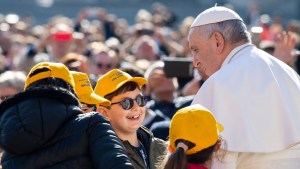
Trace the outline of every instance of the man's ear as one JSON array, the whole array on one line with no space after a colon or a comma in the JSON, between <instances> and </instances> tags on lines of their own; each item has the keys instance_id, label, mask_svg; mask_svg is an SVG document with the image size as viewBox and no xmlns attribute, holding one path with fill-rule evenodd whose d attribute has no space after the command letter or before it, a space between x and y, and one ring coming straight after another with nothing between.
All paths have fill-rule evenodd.
<instances>
[{"instance_id":1,"label":"man's ear","mask_svg":"<svg viewBox=\"0 0 300 169\"><path fill-rule=\"evenodd\" d=\"M225 39L221 33L219 32L214 32L213 35L214 41L215 39L216 50L218 54L222 53L224 49L225 45Z\"/></svg>"},{"instance_id":2,"label":"man's ear","mask_svg":"<svg viewBox=\"0 0 300 169\"><path fill-rule=\"evenodd\" d=\"M220 139L218 139L216 146L215 146L213 151L216 152L219 150L222 144L222 140Z\"/></svg>"},{"instance_id":3,"label":"man's ear","mask_svg":"<svg viewBox=\"0 0 300 169\"><path fill-rule=\"evenodd\" d=\"M97 112L101 113L101 114L107 118L109 121L110 118L109 117L108 108L106 107L104 107L100 105L100 106L97 107Z\"/></svg>"}]
</instances>

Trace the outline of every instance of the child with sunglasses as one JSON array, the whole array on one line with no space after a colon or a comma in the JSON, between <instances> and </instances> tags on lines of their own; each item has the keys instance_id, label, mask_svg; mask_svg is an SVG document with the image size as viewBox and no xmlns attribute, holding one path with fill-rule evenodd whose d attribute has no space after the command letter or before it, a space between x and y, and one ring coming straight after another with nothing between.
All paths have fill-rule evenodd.
<instances>
[{"instance_id":1,"label":"child with sunglasses","mask_svg":"<svg viewBox=\"0 0 300 169\"><path fill-rule=\"evenodd\" d=\"M164 141L154 137L152 133L145 127L141 126L145 116L146 106L147 101L145 95L144 97L141 91L141 87L148 82L146 79L141 77L133 77L126 73L118 69L113 69L99 78L95 87L94 92L98 95L105 98L111 102L111 106L107 107L100 105L97 109L97 111L102 113L109 121L120 139L121 139L131 161L136 169L155 169L160 162L159 159L165 155L165 150L166 146Z\"/></svg>"}]
</instances>

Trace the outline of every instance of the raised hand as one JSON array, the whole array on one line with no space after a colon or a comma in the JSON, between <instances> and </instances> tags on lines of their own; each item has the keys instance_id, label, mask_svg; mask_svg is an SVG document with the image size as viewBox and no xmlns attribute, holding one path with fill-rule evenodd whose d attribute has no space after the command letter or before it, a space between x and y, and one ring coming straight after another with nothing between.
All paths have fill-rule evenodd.
<instances>
[{"instance_id":1,"label":"raised hand","mask_svg":"<svg viewBox=\"0 0 300 169\"><path fill-rule=\"evenodd\" d=\"M276 45L275 50L273 55L277 58L284 62L288 64L292 64L293 61L294 63L295 58L299 56L300 54L299 52L294 52L293 48L294 49L295 48L297 41L297 39L295 35L291 32L288 32L284 31L280 34L278 34L276 41Z\"/></svg>"}]
</instances>

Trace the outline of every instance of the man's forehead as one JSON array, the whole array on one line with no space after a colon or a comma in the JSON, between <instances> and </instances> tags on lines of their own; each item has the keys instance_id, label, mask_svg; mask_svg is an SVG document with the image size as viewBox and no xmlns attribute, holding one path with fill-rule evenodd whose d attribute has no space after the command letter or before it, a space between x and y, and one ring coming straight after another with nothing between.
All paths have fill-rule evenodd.
<instances>
[{"instance_id":1,"label":"man's forehead","mask_svg":"<svg viewBox=\"0 0 300 169\"><path fill-rule=\"evenodd\" d=\"M193 38L200 38L198 36L200 35L198 29L199 31L199 27L194 27L190 29L187 39L188 43L190 43Z\"/></svg>"},{"instance_id":2,"label":"man's forehead","mask_svg":"<svg viewBox=\"0 0 300 169\"><path fill-rule=\"evenodd\" d=\"M190 41L190 38L195 35L194 34L196 28L194 27L190 29L188 35L187 40Z\"/></svg>"}]
</instances>

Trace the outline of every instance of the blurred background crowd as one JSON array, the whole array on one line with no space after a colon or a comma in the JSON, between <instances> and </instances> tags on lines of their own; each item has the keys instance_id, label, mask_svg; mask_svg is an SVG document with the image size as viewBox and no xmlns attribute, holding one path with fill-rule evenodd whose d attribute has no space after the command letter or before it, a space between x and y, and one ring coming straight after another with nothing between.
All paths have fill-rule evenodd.
<instances>
[{"instance_id":1,"label":"blurred background crowd","mask_svg":"<svg viewBox=\"0 0 300 169\"><path fill-rule=\"evenodd\" d=\"M195 70L192 76L169 76L166 72L164 58L179 58L183 61L191 62L191 56L186 38L195 16L204 9L216 5L224 5L237 11L243 18L252 34L252 41L258 47L274 55L292 67L298 72L300 71L299 51L300 47L300 16L299 11L300 1L296 0L281 1L277 0L260 2L250 1L244 4L235 0L230 1L222 0L207 1L195 0L182 1L178 0L156 2L152 1L126 0L108 0L104 1L88 0L84 1L74 0L35 0L21 1L11 0L7 2L0 2L0 101L22 90L26 75L34 64L44 61L63 62L69 69L87 73L93 86L99 77L113 68L119 68L134 76L141 76L147 78L149 82L143 90L148 97L148 114L145 120L144 125L152 130L155 136L165 139L168 131L160 126L169 126L169 121L177 110L190 104L194 95L205 79L205 75L200 75Z\"/></svg>"}]
</instances>

